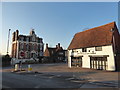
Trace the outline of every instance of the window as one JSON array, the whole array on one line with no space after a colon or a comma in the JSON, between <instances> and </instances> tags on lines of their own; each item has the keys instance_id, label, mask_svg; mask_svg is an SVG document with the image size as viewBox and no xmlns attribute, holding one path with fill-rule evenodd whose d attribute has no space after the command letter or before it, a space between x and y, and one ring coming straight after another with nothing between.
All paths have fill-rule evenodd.
<instances>
[{"instance_id":1,"label":"window","mask_svg":"<svg viewBox=\"0 0 120 90\"><path fill-rule=\"evenodd\" d=\"M27 43L26 46L26 50L29 50L29 47Z\"/></svg>"},{"instance_id":2,"label":"window","mask_svg":"<svg viewBox=\"0 0 120 90\"><path fill-rule=\"evenodd\" d=\"M52 54L55 52L51 51Z\"/></svg>"},{"instance_id":3,"label":"window","mask_svg":"<svg viewBox=\"0 0 120 90\"><path fill-rule=\"evenodd\" d=\"M95 51L102 51L102 46L98 46L100 47L95 47Z\"/></svg>"},{"instance_id":4,"label":"window","mask_svg":"<svg viewBox=\"0 0 120 90\"><path fill-rule=\"evenodd\" d=\"M21 41L23 41L23 37L21 37Z\"/></svg>"},{"instance_id":5,"label":"window","mask_svg":"<svg viewBox=\"0 0 120 90\"><path fill-rule=\"evenodd\" d=\"M23 40L24 41L26 41L26 37L24 35Z\"/></svg>"},{"instance_id":6,"label":"window","mask_svg":"<svg viewBox=\"0 0 120 90\"><path fill-rule=\"evenodd\" d=\"M38 40L38 43L40 43L40 39L38 38L37 42Z\"/></svg>"},{"instance_id":7,"label":"window","mask_svg":"<svg viewBox=\"0 0 120 90\"><path fill-rule=\"evenodd\" d=\"M34 42L36 38L35 35L32 37L32 41Z\"/></svg>"},{"instance_id":8,"label":"window","mask_svg":"<svg viewBox=\"0 0 120 90\"><path fill-rule=\"evenodd\" d=\"M87 48L82 48L82 52L87 52Z\"/></svg>"},{"instance_id":9,"label":"window","mask_svg":"<svg viewBox=\"0 0 120 90\"><path fill-rule=\"evenodd\" d=\"M24 46L24 43L21 43L20 48L21 46L21 50L23 50Z\"/></svg>"},{"instance_id":10,"label":"window","mask_svg":"<svg viewBox=\"0 0 120 90\"><path fill-rule=\"evenodd\" d=\"M34 44L32 44L32 50L36 50L34 48Z\"/></svg>"},{"instance_id":11,"label":"window","mask_svg":"<svg viewBox=\"0 0 120 90\"><path fill-rule=\"evenodd\" d=\"M19 37L19 40L22 41L23 41L23 37Z\"/></svg>"},{"instance_id":12,"label":"window","mask_svg":"<svg viewBox=\"0 0 120 90\"><path fill-rule=\"evenodd\" d=\"M26 41L29 42L29 37L28 38L27 36Z\"/></svg>"},{"instance_id":13,"label":"window","mask_svg":"<svg viewBox=\"0 0 120 90\"><path fill-rule=\"evenodd\" d=\"M59 52L59 55L63 55L63 52Z\"/></svg>"}]
</instances>

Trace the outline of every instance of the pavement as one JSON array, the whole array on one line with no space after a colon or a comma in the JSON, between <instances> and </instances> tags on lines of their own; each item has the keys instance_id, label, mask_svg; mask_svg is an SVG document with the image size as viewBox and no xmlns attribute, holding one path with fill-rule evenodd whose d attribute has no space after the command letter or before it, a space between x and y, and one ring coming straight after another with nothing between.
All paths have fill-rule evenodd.
<instances>
[{"instance_id":1,"label":"pavement","mask_svg":"<svg viewBox=\"0 0 120 90\"><path fill-rule=\"evenodd\" d=\"M31 77L35 77L35 80L39 78L40 80L44 82L44 85L36 85L38 83L34 84L37 86L32 86L35 88L47 87L52 88L56 86L56 88L118 88L118 72L101 71L99 70L88 69L77 67L68 68L66 63L53 63L49 64L31 64L32 68L32 72L27 72L27 67L29 65L22 65L22 68L26 71L18 72L14 72L10 73L13 74L23 76ZM13 68L11 67L7 68L3 68L3 73L6 73L13 71ZM54 82L54 84L46 85L49 81L49 83L54 81L55 83L56 81L56 85ZM6 74L5 75L2 76L6 76ZM26 81L29 82L29 81L30 80ZM17 80L17 77L16 78Z\"/></svg>"}]
</instances>

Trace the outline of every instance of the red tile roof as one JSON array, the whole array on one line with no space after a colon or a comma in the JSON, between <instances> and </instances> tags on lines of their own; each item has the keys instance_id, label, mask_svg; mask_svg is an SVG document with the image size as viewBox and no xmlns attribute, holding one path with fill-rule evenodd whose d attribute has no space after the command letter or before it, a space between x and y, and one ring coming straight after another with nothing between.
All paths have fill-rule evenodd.
<instances>
[{"instance_id":1,"label":"red tile roof","mask_svg":"<svg viewBox=\"0 0 120 90\"><path fill-rule=\"evenodd\" d=\"M80 32L75 34L68 48L69 49L74 49L87 47L98 46L108 45L112 44L112 38L113 32L111 30L116 27L116 26L115 22L112 22L101 26L86 30L87 31Z\"/></svg>"}]
</instances>

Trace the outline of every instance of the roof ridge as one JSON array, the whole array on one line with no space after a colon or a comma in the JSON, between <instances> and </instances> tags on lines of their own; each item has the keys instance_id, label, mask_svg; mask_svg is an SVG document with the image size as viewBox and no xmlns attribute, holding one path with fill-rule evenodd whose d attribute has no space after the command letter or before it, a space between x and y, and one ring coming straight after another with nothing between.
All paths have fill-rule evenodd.
<instances>
[{"instance_id":1,"label":"roof ridge","mask_svg":"<svg viewBox=\"0 0 120 90\"><path fill-rule=\"evenodd\" d=\"M76 33L75 35L80 33L88 31L94 29L102 27L113 24L115 25L115 21L108 23L103 25L94 27L81 32Z\"/></svg>"}]
</instances>

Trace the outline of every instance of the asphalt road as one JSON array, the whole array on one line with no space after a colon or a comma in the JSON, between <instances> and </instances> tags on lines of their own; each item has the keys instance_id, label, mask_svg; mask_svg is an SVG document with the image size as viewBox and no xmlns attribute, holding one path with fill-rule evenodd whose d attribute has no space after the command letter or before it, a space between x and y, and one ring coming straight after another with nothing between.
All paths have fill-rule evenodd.
<instances>
[{"instance_id":1,"label":"asphalt road","mask_svg":"<svg viewBox=\"0 0 120 90\"><path fill-rule=\"evenodd\" d=\"M81 85L83 85L83 83L77 82L72 82L69 80L63 77L64 78L53 76L55 75L40 74L19 74L7 72L3 72L2 79L2 85L3 87L1 88L80 88Z\"/></svg>"},{"instance_id":2,"label":"asphalt road","mask_svg":"<svg viewBox=\"0 0 120 90\"><path fill-rule=\"evenodd\" d=\"M31 65L33 66L35 70L39 71L39 73L26 73L22 72L24 73L19 72L17 73L9 72L13 69L11 67L7 67L3 68L2 75L2 88L101 88L110 87L108 86L103 86L103 84L101 85L88 83L90 82L88 80L76 79L73 77L72 76L71 71L70 73L71 69L67 69L67 66L66 69L67 70L62 70L65 69L66 68L62 66L62 64L46 64L44 65ZM95 72L95 77L96 76L100 75L96 73ZM80 74L86 74L82 72L81 72ZM109 74L109 72L105 72L108 74ZM73 71L77 70L75 69L76 70L71 70ZM93 72L90 73L93 73L94 74ZM102 72L101 74L103 74ZM87 77L86 75L85 77ZM68 73L65 73L66 72ZM74 73L75 75L75 72ZM88 73L87 74L88 76ZM65 74L67 75L64 75Z\"/></svg>"}]
</instances>

